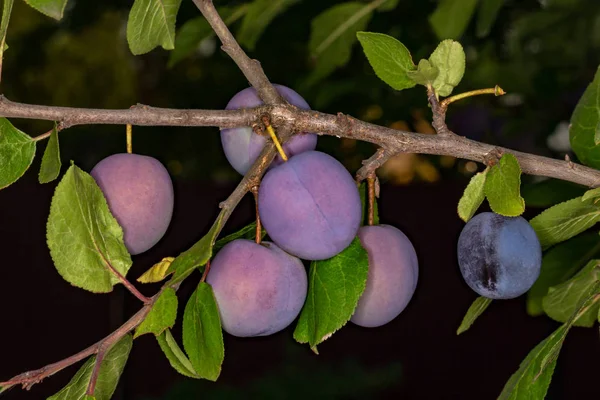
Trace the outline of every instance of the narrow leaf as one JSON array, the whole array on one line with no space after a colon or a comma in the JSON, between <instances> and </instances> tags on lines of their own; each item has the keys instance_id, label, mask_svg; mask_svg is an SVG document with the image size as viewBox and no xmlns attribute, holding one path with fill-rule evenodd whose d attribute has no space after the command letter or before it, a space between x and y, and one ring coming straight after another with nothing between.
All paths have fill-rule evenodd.
<instances>
[{"instance_id":1,"label":"narrow leaf","mask_svg":"<svg viewBox=\"0 0 600 400\"><path fill-rule=\"evenodd\" d=\"M202 16L190 20L183 24L176 34L175 41L175 47L171 53L168 64L169 68L173 67L177 63L191 55L198 47L202 41L214 35L212 28L204 17ZM242 4L236 7L222 7L217 10L226 25L230 25L234 23L246 13L248 8L248 4Z\"/></svg>"},{"instance_id":2,"label":"narrow leaf","mask_svg":"<svg viewBox=\"0 0 600 400\"><path fill-rule=\"evenodd\" d=\"M169 275L168 270L171 264L175 259L174 257L165 257L159 262L155 264L148 270L137 279L138 282L143 283L154 283L159 282L165 279Z\"/></svg>"},{"instance_id":3,"label":"narrow leaf","mask_svg":"<svg viewBox=\"0 0 600 400\"><path fill-rule=\"evenodd\" d=\"M347 64L350 59L352 47L356 40L356 33L366 28L373 14L373 5L357 2L347 2L333 6L312 19L309 43L309 50L315 62L315 67L308 80L308 85L313 84L331 74L334 70Z\"/></svg>"},{"instance_id":4,"label":"narrow leaf","mask_svg":"<svg viewBox=\"0 0 600 400\"><path fill-rule=\"evenodd\" d=\"M466 29L473 16L478 0L441 0L434 13L429 16L429 21L436 35L440 39L456 39L460 38Z\"/></svg>"},{"instance_id":5,"label":"narrow leaf","mask_svg":"<svg viewBox=\"0 0 600 400\"><path fill-rule=\"evenodd\" d=\"M591 199L595 199L600 197L600 188L594 188L596 189L592 189L585 192L582 197L582 201L586 201Z\"/></svg>"},{"instance_id":6,"label":"narrow leaf","mask_svg":"<svg viewBox=\"0 0 600 400\"><path fill-rule=\"evenodd\" d=\"M466 63L466 57L461 44L452 40L443 40L437 47L429 58L430 64L437 68L439 72L437 77L434 81L432 86L438 96L449 96L454 88L460 83L464 74Z\"/></svg>"},{"instance_id":7,"label":"narrow leaf","mask_svg":"<svg viewBox=\"0 0 600 400\"><path fill-rule=\"evenodd\" d=\"M505 153L501 158L498 163L491 167L487 175L484 186L484 190L492 211L505 216L519 216L524 212L525 206L524 200L520 194L520 185L521 169L516 158L511 153Z\"/></svg>"},{"instance_id":8,"label":"narrow leaf","mask_svg":"<svg viewBox=\"0 0 600 400\"><path fill-rule=\"evenodd\" d=\"M358 32L357 36L362 46L364 52L370 64L379 78L396 90L401 90L414 87L416 83L409 77L407 73L416 69L409 51L403 44L393 37L384 34L368 32Z\"/></svg>"},{"instance_id":9,"label":"narrow leaf","mask_svg":"<svg viewBox=\"0 0 600 400\"><path fill-rule=\"evenodd\" d=\"M497 18L498 13L504 4L506 0L482 0L478 10L477 20L476 27L476 35L481 38L486 37L489 33L493 25Z\"/></svg>"},{"instance_id":10,"label":"narrow leaf","mask_svg":"<svg viewBox=\"0 0 600 400\"><path fill-rule=\"evenodd\" d=\"M594 202L594 198L583 202L581 197L579 197L556 205L546 210L534 218L530 220L530 223L535 230L541 244L544 249L573 237L593 226L600 220L600 208Z\"/></svg>"},{"instance_id":11,"label":"narrow leaf","mask_svg":"<svg viewBox=\"0 0 600 400\"><path fill-rule=\"evenodd\" d=\"M166 288L155 302L151 310L141 324L135 329L134 339L146 333L152 333L157 336L167 329L172 328L175 323L177 314L178 299L175 291L171 288Z\"/></svg>"},{"instance_id":12,"label":"narrow leaf","mask_svg":"<svg viewBox=\"0 0 600 400\"><path fill-rule=\"evenodd\" d=\"M35 155L36 145L34 141L28 135L17 129L5 118L0 118L0 189L3 189L16 181L24 174L31 164Z\"/></svg>"},{"instance_id":13,"label":"narrow leaf","mask_svg":"<svg viewBox=\"0 0 600 400\"><path fill-rule=\"evenodd\" d=\"M595 232L585 233L553 247L545 253L542 262L540 275L532 287L527 294L527 311L530 315L535 316L544 314L542 303L543 299L548 293L550 287L558 285L566 281L586 265L588 261L595 257L600 257L600 236Z\"/></svg>"},{"instance_id":14,"label":"narrow leaf","mask_svg":"<svg viewBox=\"0 0 600 400\"><path fill-rule=\"evenodd\" d=\"M173 368L182 375L192 378L200 378L196 373L191 363L179 346L173 337L169 329L167 329L157 337L158 343Z\"/></svg>"},{"instance_id":15,"label":"narrow leaf","mask_svg":"<svg viewBox=\"0 0 600 400\"><path fill-rule=\"evenodd\" d=\"M130 12L127 25L127 40L131 51L134 55L138 55L146 53L161 45L165 50L172 50L175 45L175 23L181 0L135 0Z\"/></svg>"},{"instance_id":16,"label":"narrow leaf","mask_svg":"<svg viewBox=\"0 0 600 400\"><path fill-rule=\"evenodd\" d=\"M0 50L0 58L1 60L4 49L5 51L4 46L6 42L6 36L9 23L12 11L14 0L4 0L3 5L2 16L0 24L0 39L1 43Z\"/></svg>"},{"instance_id":17,"label":"narrow leaf","mask_svg":"<svg viewBox=\"0 0 600 400\"><path fill-rule=\"evenodd\" d=\"M127 334L106 353L101 365L95 389L94 396L95 400L110 400L116 388L128 358L133 342L131 335ZM95 356L88 359L71 380L63 389L54 395L48 398L48 400L68 400L85 399L85 395L92 373L96 360Z\"/></svg>"},{"instance_id":18,"label":"narrow leaf","mask_svg":"<svg viewBox=\"0 0 600 400\"><path fill-rule=\"evenodd\" d=\"M407 71L407 76L417 84L425 86L433 85L433 83L439 74L438 68L432 65L429 60L421 59L418 64L417 69L412 71Z\"/></svg>"},{"instance_id":19,"label":"narrow leaf","mask_svg":"<svg viewBox=\"0 0 600 400\"><path fill-rule=\"evenodd\" d=\"M41 184L50 182L56 179L60 173L61 165L59 144L57 128L55 124L43 155L39 175L39 181Z\"/></svg>"},{"instance_id":20,"label":"narrow leaf","mask_svg":"<svg viewBox=\"0 0 600 400\"><path fill-rule=\"evenodd\" d=\"M597 286L600 281L600 260L592 260L576 275L566 282L551 288L543 300L543 308L547 315L557 321L562 322L566 322L575 312L578 306L585 298L586 294L592 287ZM575 326L591 327L597 319L600 306L600 296L596 301L590 304L588 310L579 317L574 323Z\"/></svg>"},{"instance_id":21,"label":"narrow leaf","mask_svg":"<svg viewBox=\"0 0 600 400\"><path fill-rule=\"evenodd\" d=\"M346 324L353 314L359 299L365 288L368 270L368 253L362 246L359 239L355 238L351 245L335 257L321 261L313 261L310 266L308 295L294 332L294 339L301 343L309 343L313 349Z\"/></svg>"},{"instance_id":22,"label":"narrow leaf","mask_svg":"<svg viewBox=\"0 0 600 400\"><path fill-rule=\"evenodd\" d=\"M73 164L68 170L57 187L52 200L47 226L47 241L54 264L63 278L73 285L95 293L110 292L115 284L120 283L117 274L126 275L132 263L123 241L123 232L116 220L111 214L103 194L92 177Z\"/></svg>"},{"instance_id":23,"label":"narrow leaf","mask_svg":"<svg viewBox=\"0 0 600 400\"><path fill-rule=\"evenodd\" d=\"M220 239L215 243L213 247L213 251L218 251L228 243L234 240L243 239L254 240L256 235L256 222L254 221L247 225L238 231L231 234ZM266 232L263 228L261 234L261 239L265 238Z\"/></svg>"},{"instance_id":24,"label":"narrow leaf","mask_svg":"<svg viewBox=\"0 0 600 400\"><path fill-rule=\"evenodd\" d=\"M527 207L532 207L547 208L576 197L581 196L585 193L586 188L580 185L556 179L545 179L544 181L523 185L521 193L525 200Z\"/></svg>"},{"instance_id":25,"label":"narrow leaf","mask_svg":"<svg viewBox=\"0 0 600 400\"><path fill-rule=\"evenodd\" d=\"M170 286L183 280L192 273L195 268L205 265L212 255L214 244L217 236L221 229L221 223L225 212L221 212L214 223L209 232L189 249L182 253L173 261L168 270L167 273L173 273L173 276L169 282Z\"/></svg>"},{"instance_id":26,"label":"narrow leaf","mask_svg":"<svg viewBox=\"0 0 600 400\"><path fill-rule=\"evenodd\" d=\"M363 182L359 188L359 192L361 201L362 209L362 216L361 220L363 225L366 223L367 219L368 207L368 203L367 199L368 195L368 188L367 184ZM374 199L373 225L379 225L378 205L377 198Z\"/></svg>"},{"instance_id":27,"label":"narrow leaf","mask_svg":"<svg viewBox=\"0 0 600 400\"><path fill-rule=\"evenodd\" d=\"M43 14L48 16L57 20L61 20L68 0L25 0L25 2L35 9Z\"/></svg>"},{"instance_id":28,"label":"narrow leaf","mask_svg":"<svg viewBox=\"0 0 600 400\"><path fill-rule=\"evenodd\" d=\"M463 195L459 201L457 210L459 216L463 221L468 222L476 212L485 198L484 186L489 168L487 168L482 172L478 173L472 177L463 194Z\"/></svg>"},{"instance_id":29,"label":"narrow leaf","mask_svg":"<svg viewBox=\"0 0 600 400\"><path fill-rule=\"evenodd\" d=\"M597 284L589 290L584 297L585 300L578 305L575 312L566 323L562 325L547 338L535 347L527 356L521 364L517 372L514 373L506 384L498 399L499 400L543 399L547 392L561 347L568 332L576 318L586 311L588 305L593 299L594 293L597 293L600 286Z\"/></svg>"},{"instance_id":30,"label":"narrow leaf","mask_svg":"<svg viewBox=\"0 0 600 400\"><path fill-rule=\"evenodd\" d=\"M184 311L183 324L183 340L184 348L192 364L200 377L213 381L216 381L221 371L221 367L224 357L224 347L219 312L211 286L207 283L201 282L196 290L189 300Z\"/></svg>"},{"instance_id":31,"label":"narrow leaf","mask_svg":"<svg viewBox=\"0 0 600 400\"><path fill-rule=\"evenodd\" d=\"M276 17L284 12L288 8L298 0L254 0L249 6L244 18L236 35L239 44L250 50L254 50L256 43L266 28Z\"/></svg>"},{"instance_id":32,"label":"narrow leaf","mask_svg":"<svg viewBox=\"0 0 600 400\"><path fill-rule=\"evenodd\" d=\"M578 158L583 164L596 168L600 168L600 146L597 145L596 138L600 121L600 101L598 100L600 96L600 66L596 72L594 79L588 86L578 103L571 117L569 130L570 142L572 148Z\"/></svg>"},{"instance_id":33,"label":"narrow leaf","mask_svg":"<svg viewBox=\"0 0 600 400\"><path fill-rule=\"evenodd\" d=\"M492 301L491 299L480 296L475 300L469 308L459 327L457 331L457 336L469 329L475 321L488 307Z\"/></svg>"},{"instance_id":34,"label":"narrow leaf","mask_svg":"<svg viewBox=\"0 0 600 400\"><path fill-rule=\"evenodd\" d=\"M399 2L399 0L387 0L377 7L377 11L384 12L394 10L397 6Z\"/></svg>"}]
</instances>

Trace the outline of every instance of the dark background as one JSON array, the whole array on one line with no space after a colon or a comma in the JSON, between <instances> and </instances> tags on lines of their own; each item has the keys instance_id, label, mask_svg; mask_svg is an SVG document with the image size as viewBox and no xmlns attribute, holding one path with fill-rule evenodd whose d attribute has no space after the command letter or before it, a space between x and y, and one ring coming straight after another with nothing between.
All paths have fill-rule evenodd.
<instances>
[{"instance_id":1,"label":"dark background","mask_svg":"<svg viewBox=\"0 0 600 400\"><path fill-rule=\"evenodd\" d=\"M293 326L271 337L242 339L225 335L226 357L218 383L191 381L172 370L151 335L137 339L115 398L127 399L234 398L334 398L495 399L527 353L559 325L545 317L531 318L525 313L524 298L493 303L468 332L456 337L455 331L475 295L463 282L456 263L455 244L463 224L456 215L456 204L476 165L449 158L402 155L380 171L383 183L380 202L381 222L397 226L411 238L419 256L420 274L417 292L407 309L390 324L372 330L349 324L320 346L319 357L292 340ZM221 52L199 54L167 69L168 52L159 49L140 57L130 56L124 36L129 0L128 1L72 2L60 24L38 14L18 0L12 14L1 91L12 100L40 104L86 107L125 108L136 103L179 108L223 108L231 96L248 84L232 62ZM576 102L598 67L600 42L600 5L590 0L537 1L507 1L488 37L476 37L472 23L461 40L468 55L466 76L456 92L500 84L513 97L466 100L449 111L450 125L461 135L538 154L561 157L569 150L547 146L547 140L560 122L568 121ZM39 155L24 179L0 192L1 293L0 380L54 362L86 347L106 335L139 308L139 302L119 286L111 295L95 295L72 287L55 272L45 241L45 224L55 183L38 185ZM357 45L349 64L311 88L304 83L312 68L307 46L311 19L335 2L305 1L295 4L269 25L251 56L258 58L271 80L297 89L313 107L330 113L340 111L383 125L431 132L426 98L419 88L396 93L376 77ZM229 194L240 178L224 160L217 128L134 128L134 152L155 156L167 166L174 179L176 195L175 217L165 238L149 252L135 257L129 276L132 281L162 257L179 254L207 232L218 211L217 205ZM597 326L591 329L574 328L565 342L547 399L600 399L598 384L600 349ZM367 29L394 35L410 49L415 60L426 57L438 44L426 20L437 4L432 1L402 1L394 12L376 14ZM63 166L72 160L88 172L101 158L126 149L122 126L81 126L60 133ZM318 148L334 155L353 173L374 150L371 145L321 137ZM3 395L7 400L45 398L63 387L79 367L75 365L25 392L15 388ZM252 220L253 204L247 196L223 231L231 233ZM49 130L50 122L11 120L17 126L32 136ZM190 1L184 1L178 18L179 24L199 14ZM183 305L200 276L194 275L178 292ZM157 284L139 288L148 296L158 291ZM173 332L180 339L180 324ZM524 192L532 180L525 178Z\"/></svg>"}]
</instances>

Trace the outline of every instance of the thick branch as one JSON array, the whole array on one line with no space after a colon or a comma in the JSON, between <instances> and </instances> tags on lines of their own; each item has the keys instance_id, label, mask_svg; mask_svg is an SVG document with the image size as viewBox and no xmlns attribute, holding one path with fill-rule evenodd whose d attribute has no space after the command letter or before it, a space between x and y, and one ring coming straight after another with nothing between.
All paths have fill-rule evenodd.
<instances>
[{"instance_id":1,"label":"thick branch","mask_svg":"<svg viewBox=\"0 0 600 400\"><path fill-rule=\"evenodd\" d=\"M265 104L277 104L285 102L275 89L265 74L261 66L259 61L251 59L244 52L219 15L213 4L212 0L193 0L196 5L207 20L216 34L222 42L222 48L234 61L253 87L257 90L259 96Z\"/></svg>"}]
</instances>

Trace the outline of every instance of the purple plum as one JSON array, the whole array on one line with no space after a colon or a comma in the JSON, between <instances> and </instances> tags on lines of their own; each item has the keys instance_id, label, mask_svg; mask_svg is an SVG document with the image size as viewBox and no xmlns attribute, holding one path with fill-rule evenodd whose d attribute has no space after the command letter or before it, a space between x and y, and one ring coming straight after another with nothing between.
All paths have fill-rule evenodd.
<instances>
[{"instance_id":1,"label":"purple plum","mask_svg":"<svg viewBox=\"0 0 600 400\"><path fill-rule=\"evenodd\" d=\"M258 208L263 225L271 239L285 251L300 258L311 260L323 260L334 256L346 248L356 236L361 221L361 205L360 196L354 179L341 163L325 153L314 151L309 151L294 156L284 163L268 171L259 188Z\"/></svg>"},{"instance_id":2,"label":"purple plum","mask_svg":"<svg viewBox=\"0 0 600 400\"><path fill-rule=\"evenodd\" d=\"M266 242L259 244L249 240L237 239L224 246L212 261L206 281L212 286L220 314L223 329L230 334L238 337L265 336L275 333L289 326L299 315L307 295L307 274L304 266L299 259L288 254L272 243Z\"/></svg>"},{"instance_id":3,"label":"purple plum","mask_svg":"<svg viewBox=\"0 0 600 400\"><path fill-rule=\"evenodd\" d=\"M122 153L110 156L102 160L92 169L91 174L104 194L111 212L123 229L125 245L130 253L134 255L144 252L154 246L164 235L170 223L174 205L174 195L172 182L167 170L159 161L151 157L135 154Z\"/></svg>"},{"instance_id":4,"label":"purple plum","mask_svg":"<svg viewBox=\"0 0 600 400\"><path fill-rule=\"evenodd\" d=\"M517 297L528 291L537 279L540 273L542 256L541 246L533 227L523 217L507 217L490 212L484 212L477 215L468 222L461 232L458 242L458 261L461 273L467 284L476 292L482 296L493 299L509 299Z\"/></svg>"},{"instance_id":5,"label":"purple plum","mask_svg":"<svg viewBox=\"0 0 600 400\"><path fill-rule=\"evenodd\" d=\"M221 130L221 141L227 159L234 169L241 174L245 174L258 157L266 142L267 138L257 134L249 127L240 127ZM312 133L297 133L282 146L288 158L303 152L316 149L317 135ZM237 93L229 102L226 107L227 110L256 107L263 104L252 86ZM281 85L274 85L279 94L291 104L302 109L310 109L308 104L296 91ZM272 165L279 165L283 161L278 154Z\"/></svg>"},{"instance_id":6,"label":"purple plum","mask_svg":"<svg viewBox=\"0 0 600 400\"><path fill-rule=\"evenodd\" d=\"M418 262L416 253L412 244L403 232L393 226L385 225L377 225L375 226L364 226L359 229L358 233L361 243L368 253L369 267L366 287L359 301L351 320L355 324L365 327L376 327L386 324L398 316L405 308L411 299L416 289L418 278Z\"/></svg>"}]
</instances>

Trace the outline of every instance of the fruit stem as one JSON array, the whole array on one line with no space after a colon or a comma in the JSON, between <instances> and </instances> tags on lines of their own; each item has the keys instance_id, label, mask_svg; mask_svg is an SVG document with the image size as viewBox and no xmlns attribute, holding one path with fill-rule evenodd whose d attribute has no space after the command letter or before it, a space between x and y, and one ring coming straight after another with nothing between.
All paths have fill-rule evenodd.
<instances>
[{"instance_id":1,"label":"fruit stem","mask_svg":"<svg viewBox=\"0 0 600 400\"><path fill-rule=\"evenodd\" d=\"M278 139L275 133L275 131L270 123L269 118L268 116L264 115L261 119L267 131L274 143L281 157L284 161L288 161L288 158L283 149L281 144Z\"/></svg>"},{"instance_id":2,"label":"fruit stem","mask_svg":"<svg viewBox=\"0 0 600 400\"><path fill-rule=\"evenodd\" d=\"M206 263L205 269L201 278L201 282L205 282L207 276L210 269L210 261L209 259Z\"/></svg>"},{"instance_id":3,"label":"fruit stem","mask_svg":"<svg viewBox=\"0 0 600 400\"><path fill-rule=\"evenodd\" d=\"M256 223L255 242L260 245L262 238L262 229L261 222L259 214L258 205L258 186L254 186L250 189L254 197L255 203Z\"/></svg>"},{"instance_id":4,"label":"fruit stem","mask_svg":"<svg viewBox=\"0 0 600 400\"><path fill-rule=\"evenodd\" d=\"M453 96L447 98L440 102L440 104L443 108L447 108L448 105L453 102L469 97L486 94L492 94L496 96L501 96L507 93L499 86L497 85L493 88L481 89L470 91Z\"/></svg>"},{"instance_id":5,"label":"fruit stem","mask_svg":"<svg viewBox=\"0 0 600 400\"><path fill-rule=\"evenodd\" d=\"M132 152L132 126L131 124L127 124L126 127L126 139L127 153L131 154Z\"/></svg>"},{"instance_id":6,"label":"fruit stem","mask_svg":"<svg viewBox=\"0 0 600 400\"><path fill-rule=\"evenodd\" d=\"M372 226L374 222L374 213L375 191L375 178L374 174L373 174L368 177L367 176L368 196L368 226Z\"/></svg>"}]
</instances>

